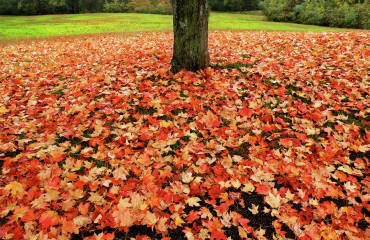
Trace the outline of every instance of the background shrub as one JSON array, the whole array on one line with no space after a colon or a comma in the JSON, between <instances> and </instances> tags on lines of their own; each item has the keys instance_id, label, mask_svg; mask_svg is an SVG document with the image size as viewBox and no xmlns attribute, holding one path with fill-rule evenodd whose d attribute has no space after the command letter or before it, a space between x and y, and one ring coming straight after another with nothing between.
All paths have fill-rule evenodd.
<instances>
[{"instance_id":1,"label":"background shrub","mask_svg":"<svg viewBox=\"0 0 370 240\"><path fill-rule=\"evenodd\" d=\"M276 21L282 21L293 22L326 26L349 28L361 28L370 29L370 0L345 0L341 1L337 0L264 0L259 5L269 20Z\"/></svg>"},{"instance_id":2,"label":"background shrub","mask_svg":"<svg viewBox=\"0 0 370 240\"><path fill-rule=\"evenodd\" d=\"M103 6L103 11L106 12L114 13L127 12L128 10L127 1L114 0L111 2L105 2Z\"/></svg>"}]
</instances>

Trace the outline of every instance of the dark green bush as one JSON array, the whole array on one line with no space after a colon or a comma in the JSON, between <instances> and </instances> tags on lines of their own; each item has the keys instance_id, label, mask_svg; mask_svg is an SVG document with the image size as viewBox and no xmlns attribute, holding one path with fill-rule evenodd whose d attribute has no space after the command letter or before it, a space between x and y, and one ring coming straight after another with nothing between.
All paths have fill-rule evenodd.
<instances>
[{"instance_id":1,"label":"dark green bush","mask_svg":"<svg viewBox=\"0 0 370 240\"><path fill-rule=\"evenodd\" d=\"M294 21L295 18L293 9L296 5L296 1L292 0L267 0L260 3L260 6L264 13L267 17L269 20L276 21Z\"/></svg>"},{"instance_id":2,"label":"dark green bush","mask_svg":"<svg viewBox=\"0 0 370 240\"><path fill-rule=\"evenodd\" d=\"M239 11L258 10L259 8L259 4L260 0L209 0L208 3L212 11Z\"/></svg>"},{"instance_id":3,"label":"dark green bush","mask_svg":"<svg viewBox=\"0 0 370 240\"><path fill-rule=\"evenodd\" d=\"M112 2L105 2L103 6L103 11L105 12L114 13L127 12L128 10L127 2L125 2L117 0L113 0Z\"/></svg>"},{"instance_id":4,"label":"dark green bush","mask_svg":"<svg viewBox=\"0 0 370 240\"><path fill-rule=\"evenodd\" d=\"M326 26L349 28L361 28L370 29L370 1L368 0L363 1L345 0L341 1L331 0L266 0L261 2L260 6L269 20L276 21L282 21L293 22Z\"/></svg>"},{"instance_id":5,"label":"dark green bush","mask_svg":"<svg viewBox=\"0 0 370 240\"><path fill-rule=\"evenodd\" d=\"M309 24L318 25L327 25L327 20L325 12L325 6L321 3L317 1L312 1L308 2L304 2L301 4L295 6L294 9L294 19L292 19L296 22Z\"/></svg>"}]
</instances>

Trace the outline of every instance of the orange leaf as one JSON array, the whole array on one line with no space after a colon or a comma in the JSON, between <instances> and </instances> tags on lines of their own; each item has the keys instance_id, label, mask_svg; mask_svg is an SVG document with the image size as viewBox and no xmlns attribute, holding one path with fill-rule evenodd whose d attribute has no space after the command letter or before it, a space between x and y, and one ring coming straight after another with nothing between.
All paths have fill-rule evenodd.
<instances>
[{"instance_id":1,"label":"orange leaf","mask_svg":"<svg viewBox=\"0 0 370 240\"><path fill-rule=\"evenodd\" d=\"M301 145L301 143L299 139L295 138L281 138L279 141L282 146L283 144L283 146L288 148L291 147L296 147Z\"/></svg>"},{"instance_id":2,"label":"orange leaf","mask_svg":"<svg viewBox=\"0 0 370 240\"><path fill-rule=\"evenodd\" d=\"M26 222L31 221L33 221L37 219L35 214L33 210L31 209L23 216L22 217L22 221Z\"/></svg>"},{"instance_id":3,"label":"orange leaf","mask_svg":"<svg viewBox=\"0 0 370 240\"><path fill-rule=\"evenodd\" d=\"M219 120L218 116L211 111L207 111L207 113L204 117L203 115L202 121L206 124L212 127L216 127L220 126L221 122Z\"/></svg>"},{"instance_id":4,"label":"orange leaf","mask_svg":"<svg viewBox=\"0 0 370 240\"><path fill-rule=\"evenodd\" d=\"M78 209L83 216L86 216L89 210L90 204L89 202L85 203L86 204L81 203L79 204Z\"/></svg>"},{"instance_id":5,"label":"orange leaf","mask_svg":"<svg viewBox=\"0 0 370 240\"><path fill-rule=\"evenodd\" d=\"M369 58L370 56L370 50L364 50L362 54L364 58Z\"/></svg>"},{"instance_id":6,"label":"orange leaf","mask_svg":"<svg viewBox=\"0 0 370 240\"><path fill-rule=\"evenodd\" d=\"M165 68L159 68L157 71L158 74L162 77L164 77L167 71Z\"/></svg>"},{"instance_id":7,"label":"orange leaf","mask_svg":"<svg viewBox=\"0 0 370 240\"><path fill-rule=\"evenodd\" d=\"M215 230L213 231L212 232L210 238L212 240L214 239L219 240L227 240L227 238L223 232L221 231L223 230Z\"/></svg>"},{"instance_id":8,"label":"orange leaf","mask_svg":"<svg viewBox=\"0 0 370 240\"><path fill-rule=\"evenodd\" d=\"M261 185L257 187L256 190L257 193L263 195L267 195L269 190L269 188L265 185Z\"/></svg>"},{"instance_id":9,"label":"orange leaf","mask_svg":"<svg viewBox=\"0 0 370 240\"><path fill-rule=\"evenodd\" d=\"M251 117L253 113L253 109L252 109L245 107L243 108L239 111L239 113L241 116L250 118Z\"/></svg>"},{"instance_id":10,"label":"orange leaf","mask_svg":"<svg viewBox=\"0 0 370 240\"><path fill-rule=\"evenodd\" d=\"M40 217L39 221L41 225L42 228L49 228L53 226L55 226L59 224L59 216L57 212L53 211L45 211Z\"/></svg>"}]
</instances>

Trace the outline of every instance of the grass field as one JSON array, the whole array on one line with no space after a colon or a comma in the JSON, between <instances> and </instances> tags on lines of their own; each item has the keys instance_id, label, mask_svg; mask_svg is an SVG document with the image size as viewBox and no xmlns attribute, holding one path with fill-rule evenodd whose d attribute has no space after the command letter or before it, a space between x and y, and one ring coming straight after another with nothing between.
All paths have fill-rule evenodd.
<instances>
[{"instance_id":1,"label":"grass field","mask_svg":"<svg viewBox=\"0 0 370 240\"><path fill-rule=\"evenodd\" d=\"M48 37L63 36L106 33L146 31L151 31L172 30L172 16L166 15L140 14L134 14L130 13L124 14L96 13L98 14L59 15L29 16L0 16L0 41L16 40ZM260 12L236 13L220 13L212 12L210 19L210 30L267 30L290 31L343 31L342 29L321 27L315 26L286 23L268 22Z\"/></svg>"}]
</instances>

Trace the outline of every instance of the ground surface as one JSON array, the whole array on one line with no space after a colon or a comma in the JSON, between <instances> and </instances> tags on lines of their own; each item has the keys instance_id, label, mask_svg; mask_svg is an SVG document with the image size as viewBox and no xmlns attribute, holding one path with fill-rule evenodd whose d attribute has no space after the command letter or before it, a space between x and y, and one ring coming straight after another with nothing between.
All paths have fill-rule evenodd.
<instances>
[{"instance_id":1,"label":"ground surface","mask_svg":"<svg viewBox=\"0 0 370 240\"><path fill-rule=\"evenodd\" d=\"M54 15L38 16L0 16L0 42L18 39L24 39L59 36L106 33L121 32L132 32L149 31L172 30L172 16L166 15L142 14L115 14L101 13L99 14ZM212 12L210 19L210 29L215 30L272 30L295 31L344 31L339 29L297 24L269 22L265 21L265 17L259 12L235 13L236 14L226 13L220 13Z\"/></svg>"},{"instance_id":2,"label":"ground surface","mask_svg":"<svg viewBox=\"0 0 370 240\"><path fill-rule=\"evenodd\" d=\"M369 83L370 61L370 32L333 33L221 32L216 30L210 34L210 51L213 66L197 74L186 72L173 75L169 72L172 38L171 33L153 33L86 37L7 44L1 48L0 59L0 238L7 239L35 238L40 239L103 239L134 237L160 239L165 237L175 239L242 239L246 238L259 239L278 237L282 239L370 239L370 205L370 109Z\"/></svg>"}]
</instances>

